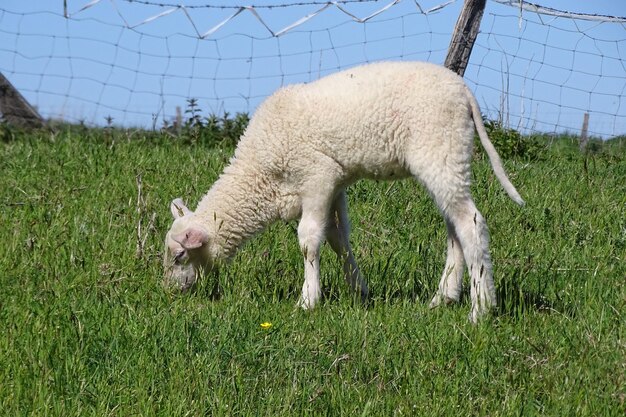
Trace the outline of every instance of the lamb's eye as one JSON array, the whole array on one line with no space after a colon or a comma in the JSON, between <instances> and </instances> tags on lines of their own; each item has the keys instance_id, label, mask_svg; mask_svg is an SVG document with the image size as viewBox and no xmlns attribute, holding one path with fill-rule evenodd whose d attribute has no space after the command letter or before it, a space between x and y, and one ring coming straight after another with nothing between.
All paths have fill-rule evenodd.
<instances>
[{"instance_id":1,"label":"lamb's eye","mask_svg":"<svg viewBox=\"0 0 626 417\"><path fill-rule=\"evenodd\" d=\"M176 264L180 264L185 253L185 251L179 251L174 254L174 263Z\"/></svg>"}]
</instances>

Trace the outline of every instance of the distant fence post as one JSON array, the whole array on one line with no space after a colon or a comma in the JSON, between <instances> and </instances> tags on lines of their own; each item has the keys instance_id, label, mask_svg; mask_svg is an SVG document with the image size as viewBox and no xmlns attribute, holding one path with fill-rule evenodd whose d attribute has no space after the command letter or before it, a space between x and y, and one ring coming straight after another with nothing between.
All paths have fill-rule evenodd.
<instances>
[{"instance_id":1,"label":"distant fence post","mask_svg":"<svg viewBox=\"0 0 626 417\"><path fill-rule=\"evenodd\" d=\"M4 75L0 72L0 115L9 123L16 126L29 128L42 127L45 125L44 121L38 113L17 90Z\"/></svg>"},{"instance_id":2,"label":"distant fence post","mask_svg":"<svg viewBox=\"0 0 626 417\"><path fill-rule=\"evenodd\" d=\"M463 8L456 23L444 65L461 76L463 76L469 60L474 43L478 33L486 2L486 0L465 0Z\"/></svg>"},{"instance_id":3,"label":"distant fence post","mask_svg":"<svg viewBox=\"0 0 626 417\"><path fill-rule=\"evenodd\" d=\"M588 141L588 129L589 117L589 113L584 113L583 123L581 131L580 139L579 140L579 148L581 152L585 152L586 150L587 145Z\"/></svg>"}]
</instances>

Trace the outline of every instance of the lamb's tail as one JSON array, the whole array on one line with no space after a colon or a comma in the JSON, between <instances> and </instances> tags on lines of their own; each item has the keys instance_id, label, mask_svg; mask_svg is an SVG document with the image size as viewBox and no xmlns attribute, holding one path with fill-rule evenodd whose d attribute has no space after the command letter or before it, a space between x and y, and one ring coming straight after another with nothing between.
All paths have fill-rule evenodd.
<instances>
[{"instance_id":1,"label":"lamb's tail","mask_svg":"<svg viewBox=\"0 0 626 417\"><path fill-rule=\"evenodd\" d=\"M510 181L504 169L500 158L495 148L489 138L483 122L479 106L476 99L469 89L467 89L468 97L470 102L473 120L482 145L488 156L493 169L496 176L511 199L521 206L526 204L514 186Z\"/></svg>"}]
</instances>

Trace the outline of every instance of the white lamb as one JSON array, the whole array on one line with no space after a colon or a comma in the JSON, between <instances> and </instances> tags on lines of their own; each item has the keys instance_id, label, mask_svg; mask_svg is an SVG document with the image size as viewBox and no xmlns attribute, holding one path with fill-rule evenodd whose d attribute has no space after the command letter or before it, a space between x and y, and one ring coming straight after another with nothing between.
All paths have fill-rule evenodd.
<instances>
[{"instance_id":1,"label":"white lamb","mask_svg":"<svg viewBox=\"0 0 626 417\"><path fill-rule=\"evenodd\" d=\"M298 237L304 260L304 283L299 305L306 309L314 307L321 297L319 261L320 248L325 238L341 260L346 282L364 298L369 292L351 251L345 189L360 178L395 179L413 176L425 186L441 211L447 226L447 259L438 290L430 306L459 301L465 264L469 265L471 304L470 321L475 322L496 304L487 226L470 195L470 165L475 127L498 179L510 197L521 206L524 202L504 172L500 159L486 133L477 102L460 77L439 65L415 62L387 62L361 66L333 74L309 84L287 86L277 91L259 107L242 137L230 163L192 213L179 198L172 202L171 210L175 219L165 239L166 279L185 289L194 284L198 276L216 268L222 261L231 257L244 241L277 219L289 220L299 218Z\"/></svg>"}]
</instances>

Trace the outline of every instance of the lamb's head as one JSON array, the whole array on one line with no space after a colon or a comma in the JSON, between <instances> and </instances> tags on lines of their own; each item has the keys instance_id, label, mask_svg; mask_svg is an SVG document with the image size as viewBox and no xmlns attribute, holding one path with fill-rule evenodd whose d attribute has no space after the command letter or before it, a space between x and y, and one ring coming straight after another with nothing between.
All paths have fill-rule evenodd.
<instances>
[{"instance_id":1,"label":"lamb's head","mask_svg":"<svg viewBox=\"0 0 626 417\"><path fill-rule=\"evenodd\" d=\"M194 285L200 275L209 270L213 269L213 264L208 247L210 236L206 228L193 212L187 208L181 199L175 199L170 206L174 221L170 229L166 234L164 254L165 284L185 291Z\"/></svg>"}]
</instances>

